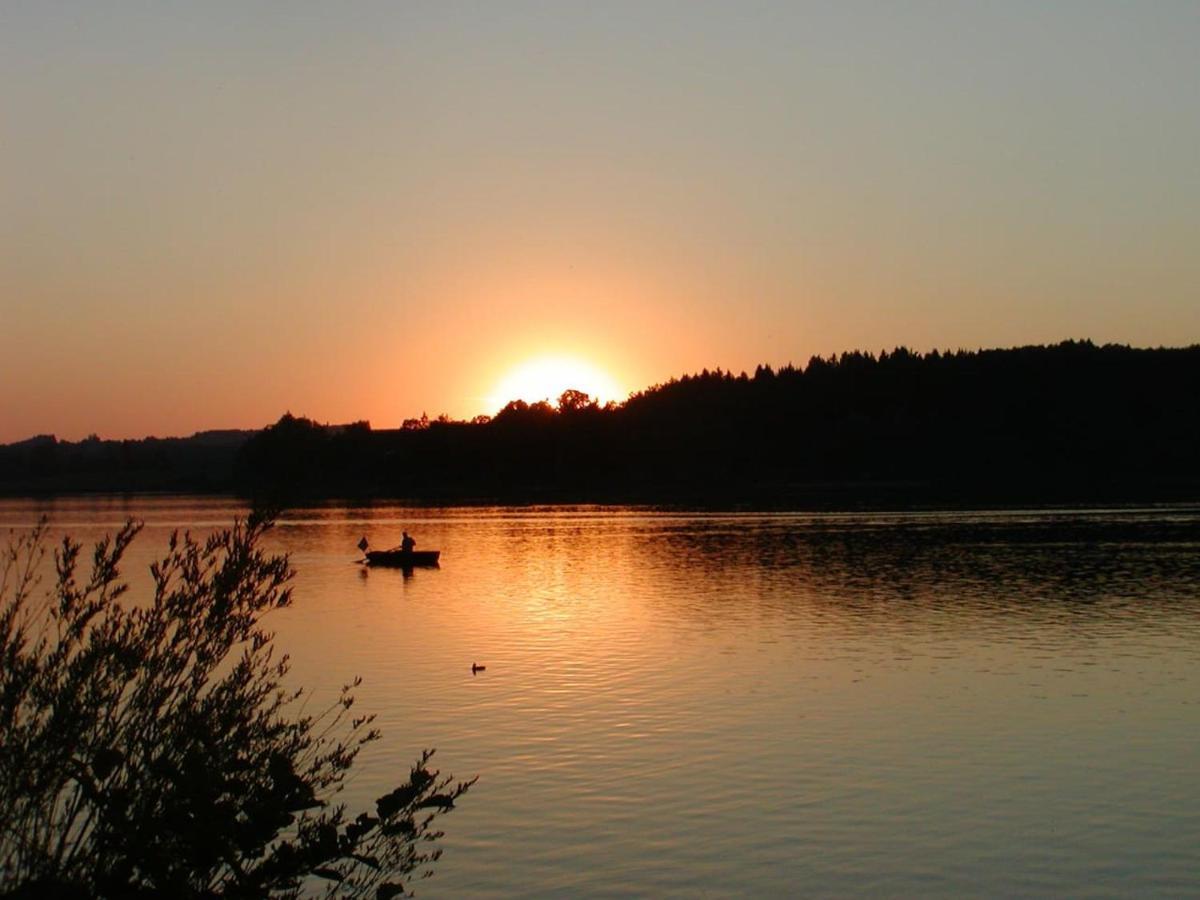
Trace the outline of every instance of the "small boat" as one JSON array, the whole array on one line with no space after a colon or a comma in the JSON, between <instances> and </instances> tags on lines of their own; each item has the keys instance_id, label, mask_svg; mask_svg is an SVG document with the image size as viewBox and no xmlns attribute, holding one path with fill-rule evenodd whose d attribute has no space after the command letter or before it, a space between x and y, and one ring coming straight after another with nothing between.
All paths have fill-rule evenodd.
<instances>
[{"instance_id":1,"label":"small boat","mask_svg":"<svg viewBox=\"0 0 1200 900\"><path fill-rule=\"evenodd\" d=\"M365 564L372 566L381 566L397 568L432 567L437 567L441 551L431 550L417 551L419 550L406 551L397 549L378 551L368 551L365 555Z\"/></svg>"}]
</instances>

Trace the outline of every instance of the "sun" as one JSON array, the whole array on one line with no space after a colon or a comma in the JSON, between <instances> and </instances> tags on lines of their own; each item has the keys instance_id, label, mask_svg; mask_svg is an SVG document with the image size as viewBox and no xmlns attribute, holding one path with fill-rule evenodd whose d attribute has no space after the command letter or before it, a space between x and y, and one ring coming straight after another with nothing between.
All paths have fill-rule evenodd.
<instances>
[{"instance_id":1,"label":"sun","mask_svg":"<svg viewBox=\"0 0 1200 900\"><path fill-rule=\"evenodd\" d=\"M494 413L513 400L522 400L529 403L545 400L553 404L564 391L571 389L582 391L601 403L624 399L621 389L610 375L585 360L566 356L543 356L524 362L504 376L487 399L488 406Z\"/></svg>"}]
</instances>

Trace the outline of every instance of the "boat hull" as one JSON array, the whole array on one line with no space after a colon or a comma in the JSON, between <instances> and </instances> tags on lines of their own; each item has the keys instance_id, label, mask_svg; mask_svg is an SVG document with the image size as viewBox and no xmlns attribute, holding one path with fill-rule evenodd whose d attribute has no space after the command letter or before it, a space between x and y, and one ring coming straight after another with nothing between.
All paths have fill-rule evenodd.
<instances>
[{"instance_id":1,"label":"boat hull","mask_svg":"<svg viewBox=\"0 0 1200 900\"><path fill-rule=\"evenodd\" d=\"M370 551L366 553L366 564L372 566L380 566L398 568L431 567L437 567L441 551L411 551L389 550L387 551Z\"/></svg>"}]
</instances>

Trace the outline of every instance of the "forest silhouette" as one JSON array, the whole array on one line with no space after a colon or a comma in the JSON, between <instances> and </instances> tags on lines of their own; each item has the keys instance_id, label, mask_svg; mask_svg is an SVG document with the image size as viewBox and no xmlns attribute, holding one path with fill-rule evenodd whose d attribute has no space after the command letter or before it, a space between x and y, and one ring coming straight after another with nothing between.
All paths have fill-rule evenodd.
<instances>
[{"instance_id":1,"label":"forest silhouette","mask_svg":"<svg viewBox=\"0 0 1200 900\"><path fill-rule=\"evenodd\" d=\"M209 434L204 452L189 442L97 442L89 449L43 437L0 449L4 490L135 489L150 483L168 489L224 490L288 501L304 498L389 496L425 500L728 502L839 504L865 502L1027 501L1192 498L1200 494L1195 462L1200 455L1200 348L1142 349L1069 340L1056 345L997 350L915 353L902 347L878 354L851 352L776 369L763 365L750 374L707 370L645 389L621 404L599 405L579 391L566 391L555 403L512 401L494 417L410 419L400 429L374 430L365 422L329 426L289 414L260 432Z\"/></svg>"}]
</instances>

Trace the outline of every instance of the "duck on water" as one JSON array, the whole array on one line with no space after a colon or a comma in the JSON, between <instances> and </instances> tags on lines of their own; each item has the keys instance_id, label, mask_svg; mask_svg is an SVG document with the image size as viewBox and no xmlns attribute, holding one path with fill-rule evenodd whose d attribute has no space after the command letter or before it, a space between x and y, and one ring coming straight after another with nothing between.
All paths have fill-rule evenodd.
<instances>
[{"instance_id":1,"label":"duck on water","mask_svg":"<svg viewBox=\"0 0 1200 900\"><path fill-rule=\"evenodd\" d=\"M369 566L384 566L402 568L425 567L437 567L441 551L433 550L419 551L415 549L415 541L405 530L400 546L387 550L370 550L367 538L363 537L358 544L359 549L364 552L365 558L360 561Z\"/></svg>"}]
</instances>

